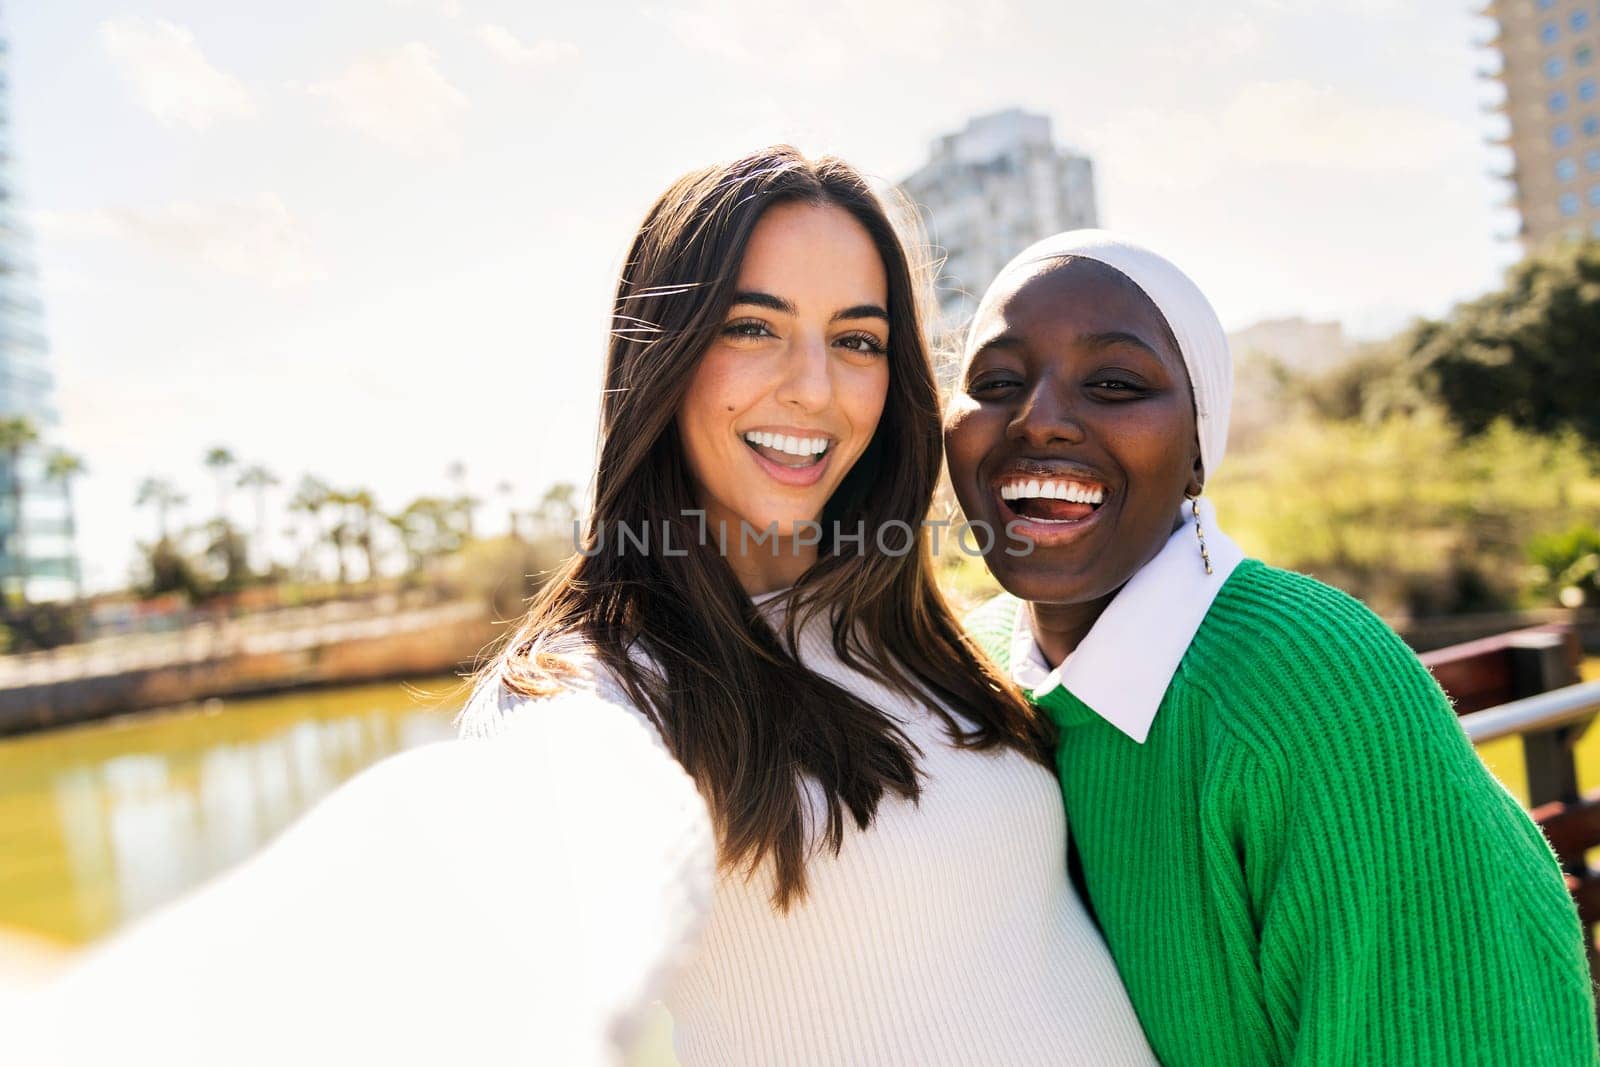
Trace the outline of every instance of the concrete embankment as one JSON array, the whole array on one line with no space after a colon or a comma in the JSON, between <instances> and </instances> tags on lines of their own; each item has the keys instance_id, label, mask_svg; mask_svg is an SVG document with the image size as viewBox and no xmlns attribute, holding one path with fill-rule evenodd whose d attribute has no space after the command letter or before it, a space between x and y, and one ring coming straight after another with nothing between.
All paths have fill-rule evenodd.
<instances>
[{"instance_id":1,"label":"concrete embankment","mask_svg":"<svg viewBox=\"0 0 1600 1067\"><path fill-rule=\"evenodd\" d=\"M403 610L368 604L339 604L263 617L210 623L175 633L106 639L45 654L0 659L0 736L203 699L266 693L306 687L381 681L467 669L500 632L483 602L475 600Z\"/></svg>"}]
</instances>

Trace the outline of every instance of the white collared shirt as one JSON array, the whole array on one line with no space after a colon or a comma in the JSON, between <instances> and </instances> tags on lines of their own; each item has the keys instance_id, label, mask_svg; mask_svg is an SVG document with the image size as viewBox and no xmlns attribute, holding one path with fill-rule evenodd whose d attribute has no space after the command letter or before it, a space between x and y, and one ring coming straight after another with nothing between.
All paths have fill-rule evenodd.
<instances>
[{"instance_id":1,"label":"white collared shirt","mask_svg":"<svg viewBox=\"0 0 1600 1067\"><path fill-rule=\"evenodd\" d=\"M1211 501L1202 498L1198 503L1213 573L1206 574L1195 532L1195 517L1186 506L1183 522L1158 553L1115 596L1074 652L1052 670L1035 640L1028 604L1018 612L1013 634L1010 661L1013 681L1038 699L1061 685L1106 721L1142 745L1171 680L1222 585L1244 557L1242 550L1219 529Z\"/></svg>"}]
</instances>

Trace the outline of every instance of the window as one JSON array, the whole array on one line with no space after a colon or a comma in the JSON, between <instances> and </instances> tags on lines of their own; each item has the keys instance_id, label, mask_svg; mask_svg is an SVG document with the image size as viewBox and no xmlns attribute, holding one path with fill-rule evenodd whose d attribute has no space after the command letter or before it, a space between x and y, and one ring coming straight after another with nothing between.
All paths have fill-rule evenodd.
<instances>
[{"instance_id":1,"label":"window","mask_svg":"<svg viewBox=\"0 0 1600 1067\"><path fill-rule=\"evenodd\" d=\"M1562 75L1564 68L1562 60L1558 57L1553 56L1546 59L1543 68L1546 78L1553 80L1558 78Z\"/></svg>"},{"instance_id":2,"label":"window","mask_svg":"<svg viewBox=\"0 0 1600 1067\"><path fill-rule=\"evenodd\" d=\"M1569 20L1569 25L1574 32L1581 32L1589 26L1590 20L1589 14L1586 10L1580 9L1571 13Z\"/></svg>"},{"instance_id":3,"label":"window","mask_svg":"<svg viewBox=\"0 0 1600 1067\"><path fill-rule=\"evenodd\" d=\"M1585 78L1580 80L1577 87L1577 96L1580 101L1593 101L1596 97L1596 84L1594 78Z\"/></svg>"},{"instance_id":4,"label":"window","mask_svg":"<svg viewBox=\"0 0 1600 1067\"><path fill-rule=\"evenodd\" d=\"M1600 171L1600 150L1589 150L1585 155L1585 169L1590 172L1595 172Z\"/></svg>"},{"instance_id":5,"label":"window","mask_svg":"<svg viewBox=\"0 0 1600 1067\"><path fill-rule=\"evenodd\" d=\"M1538 0L1537 6L1540 11L1548 10L1554 6L1555 0Z\"/></svg>"},{"instance_id":6,"label":"window","mask_svg":"<svg viewBox=\"0 0 1600 1067\"><path fill-rule=\"evenodd\" d=\"M1585 45L1578 48L1574 51L1573 59L1574 64L1581 67L1589 65L1593 57L1593 51L1590 46Z\"/></svg>"},{"instance_id":7,"label":"window","mask_svg":"<svg viewBox=\"0 0 1600 1067\"><path fill-rule=\"evenodd\" d=\"M1593 115L1588 115L1582 120L1581 127L1585 136L1594 136L1600 133L1600 119Z\"/></svg>"},{"instance_id":8,"label":"window","mask_svg":"<svg viewBox=\"0 0 1600 1067\"><path fill-rule=\"evenodd\" d=\"M1540 39L1543 44L1548 45L1554 44L1557 40L1559 36L1559 28L1555 23L1551 22L1544 23L1540 30Z\"/></svg>"},{"instance_id":9,"label":"window","mask_svg":"<svg viewBox=\"0 0 1600 1067\"><path fill-rule=\"evenodd\" d=\"M1565 112L1568 101L1565 92L1557 91L1550 94L1548 98L1548 105L1549 111L1553 114L1559 114Z\"/></svg>"},{"instance_id":10,"label":"window","mask_svg":"<svg viewBox=\"0 0 1600 1067\"><path fill-rule=\"evenodd\" d=\"M1591 226L1590 232L1592 237L1600 239L1600 220L1596 220Z\"/></svg>"},{"instance_id":11,"label":"window","mask_svg":"<svg viewBox=\"0 0 1600 1067\"><path fill-rule=\"evenodd\" d=\"M1580 206L1578 194L1569 192L1562 195L1559 199L1558 204L1561 215L1565 217L1570 217L1577 214Z\"/></svg>"},{"instance_id":12,"label":"window","mask_svg":"<svg viewBox=\"0 0 1600 1067\"><path fill-rule=\"evenodd\" d=\"M1558 148L1567 146L1572 141L1572 131L1570 126L1565 123L1557 124L1552 130L1551 135L1553 145Z\"/></svg>"},{"instance_id":13,"label":"window","mask_svg":"<svg viewBox=\"0 0 1600 1067\"><path fill-rule=\"evenodd\" d=\"M1562 158L1555 164L1555 173L1558 179L1563 182L1572 180L1578 174L1578 169L1574 160L1570 158Z\"/></svg>"}]
</instances>

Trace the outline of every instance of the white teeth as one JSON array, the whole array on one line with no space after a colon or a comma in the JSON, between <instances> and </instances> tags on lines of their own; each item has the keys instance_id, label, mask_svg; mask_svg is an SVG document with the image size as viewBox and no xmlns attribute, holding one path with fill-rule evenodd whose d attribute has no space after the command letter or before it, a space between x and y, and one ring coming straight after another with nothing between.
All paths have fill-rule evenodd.
<instances>
[{"instance_id":1,"label":"white teeth","mask_svg":"<svg viewBox=\"0 0 1600 1067\"><path fill-rule=\"evenodd\" d=\"M794 455L810 458L826 451L830 442L825 438L803 438L766 432L752 431L744 434L744 438L750 443Z\"/></svg>"},{"instance_id":2,"label":"white teeth","mask_svg":"<svg viewBox=\"0 0 1600 1067\"><path fill-rule=\"evenodd\" d=\"M1008 501L1033 498L1056 499L1077 503L1100 504L1104 499L1104 490L1098 486L1093 487L1063 480L1026 480L1003 484L1000 489L1002 499Z\"/></svg>"}]
</instances>

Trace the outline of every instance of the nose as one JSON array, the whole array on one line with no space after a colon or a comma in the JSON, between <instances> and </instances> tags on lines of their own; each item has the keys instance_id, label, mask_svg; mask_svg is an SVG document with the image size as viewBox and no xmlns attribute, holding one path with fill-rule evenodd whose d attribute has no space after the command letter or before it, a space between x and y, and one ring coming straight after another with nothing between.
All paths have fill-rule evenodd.
<instances>
[{"instance_id":1,"label":"nose","mask_svg":"<svg viewBox=\"0 0 1600 1067\"><path fill-rule=\"evenodd\" d=\"M1037 382L1027 394L1007 426L1007 437L1031 447L1043 448L1062 443L1081 443L1086 437L1080 417L1066 391L1047 377Z\"/></svg>"},{"instance_id":2,"label":"nose","mask_svg":"<svg viewBox=\"0 0 1600 1067\"><path fill-rule=\"evenodd\" d=\"M832 369L825 337L818 336L799 336L784 357L783 376L776 391L776 399L781 403L809 413L814 413L823 409L830 403L833 395Z\"/></svg>"}]
</instances>

